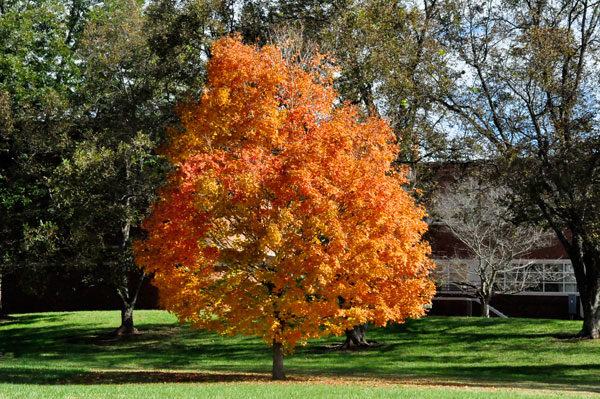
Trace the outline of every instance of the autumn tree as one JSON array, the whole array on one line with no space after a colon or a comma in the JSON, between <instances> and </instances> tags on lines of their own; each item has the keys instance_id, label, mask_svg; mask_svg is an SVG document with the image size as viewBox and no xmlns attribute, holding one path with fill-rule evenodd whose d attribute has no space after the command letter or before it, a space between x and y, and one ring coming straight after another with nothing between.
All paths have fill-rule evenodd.
<instances>
[{"instance_id":1,"label":"autumn tree","mask_svg":"<svg viewBox=\"0 0 600 399\"><path fill-rule=\"evenodd\" d=\"M541 222L554 231L569 257L573 266L584 315L580 336L600 338L600 214L598 206L600 197L600 133L598 129L598 77L600 49L597 45L600 32L600 3L587 1L486 2L458 1L451 19L455 25L451 33L445 36L446 49L454 60L456 80L449 91L437 100L455 115L464 128L485 145L489 157L498 167L506 184L514 194L514 208L519 210L521 218L536 224Z\"/></svg>"},{"instance_id":2,"label":"autumn tree","mask_svg":"<svg viewBox=\"0 0 600 399\"><path fill-rule=\"evenodd\" d=\"M177 168L160 192L161 200L154 205L152 215L143 223L149 237L134 244L137 265L155 273L154 284L158 287L162 306L193 326L229 335L238 333L258 336L273 347L273 379L284 379L283 355L308 338L342 334L353 327L371 320L377 327L422 315L435 290L428 276L433 263L428 259L429 247L421 238L426 229L423 210L401 186L407 181L403 172L389 169L396 154L392 133L384 121L376 117L362 119L355 107L340 104L332 83L332 71L320 56L301 64L286 61L277 47L268 45L261 49L241 44L237 38L223 38L214 44L208 66L208 81L201 101L183 103L179 108L183 129L172 129L164 153Z\"/></svg>"}]
</instances>

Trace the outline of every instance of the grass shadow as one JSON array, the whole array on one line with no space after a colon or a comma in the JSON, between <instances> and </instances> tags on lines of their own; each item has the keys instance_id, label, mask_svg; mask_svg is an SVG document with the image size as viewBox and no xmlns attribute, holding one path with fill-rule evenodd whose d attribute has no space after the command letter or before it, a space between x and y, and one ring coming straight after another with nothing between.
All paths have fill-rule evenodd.
<instances>
[{"instance_id":1,"label":"grass shadow","mask_svg":"<svg viewBox=\"0 0 600 399\"><path fill-rule=\"evenodd\" d=\"M24 368L0 368L0 383L50 385L68 385L131 384L160 383L202 383L271 381L271 376L265 373L217 372L212 373L188 371L129 370L106 370L88 371L66 370L53 370L47 369L39 370L39 373L32 373L32 369Z\"/></svg>"},{"instance_id":2,"label":"grass shadow","mask_svg":"<svg viewBox=\"0 0 600 399\"><path fill-rule=\"evenodd\" d=\"M597 352L598 346L590 342L562 340L556 331L567 330L566 324L521 320L506 321L493 319L426 318L380 329L370 329L367 334L369 341L377 341L381 345L355 350L339 350L342 338L310 341L306 347L298 346L294 356L286 357L287 373L301 379L330 378L367 378L403 383L418 381L447 384L456 383L480 386L551 386L599 393L600 362L591 356L582 357L583 351ZM175 322L137 323L140 334L118 337L108 334L114 330L101 323L78 323L77 315L44 314L23 316L2 327L0 345L0 383L39 384L98 384L188 382L228 382L269 380L270 350L259 338L237 336L224 339L216 334L194 330Z\"/></svg>"}]
</instances>

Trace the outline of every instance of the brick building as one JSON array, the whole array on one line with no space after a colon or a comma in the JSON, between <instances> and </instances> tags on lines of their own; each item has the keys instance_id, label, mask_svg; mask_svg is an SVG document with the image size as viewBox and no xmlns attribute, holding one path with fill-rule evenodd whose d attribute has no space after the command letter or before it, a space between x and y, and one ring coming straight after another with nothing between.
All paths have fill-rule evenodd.
<instances>
[{"instance_id":1,"label":"brick building","mask_svg":"<svg viewBox=\"0 0 600 399\"><path fill-rule=\"evenodd\" d=\"M562 245L552 234L553 239L548 246L531 252L521 259L514 259L515 263L530 265L527 269L535 283L527 285L522 291L511 294L496 294L490 303L498 315L513 317L576 319L581 318L576 282L571 263ZM433 276L437 286L437 294L430 314L441 315L479 315L480 310L478 300L471 294L460 287L459 282L467 280L476 284L478 277L473 272L476 262L463 245L449 230L443 223L432 221L427 237L432 247L432 255L436 264L436 269ZM441 191L453 183L485 168L486 163L472 163L436 165L437 169L435 177ZM509 280L518 278L517 272L502 274L498 279L498 292L502 292L504 287L511 285Z\"/></svg>"}]
</instances>

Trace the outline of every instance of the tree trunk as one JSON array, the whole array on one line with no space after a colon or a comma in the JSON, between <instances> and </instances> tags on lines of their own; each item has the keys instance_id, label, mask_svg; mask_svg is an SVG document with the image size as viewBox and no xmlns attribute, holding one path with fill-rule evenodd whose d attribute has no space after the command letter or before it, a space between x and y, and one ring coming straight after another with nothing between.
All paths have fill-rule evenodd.
<instances>
[{"instance_id":1,"label":"tree trunk","mask_svg":"<svg viewBox=\"0 0 600 399\"><path fill-rule=\"evenodd\" d=\"M272 380L285 380L286 378L283 367L283 344L274 340L273 343L273 361Z\"/></svg>"},{"instance_id":2,"label":"tree trunk","mask_svg":"<svg viewBox=\"0 0 600 399\"><path fill-rule=\"evenodd\" d=\"M490 317L489 312L489 303L487 299L483 298L480 300L481 308L481 317L488 318Z\"/></svg>"},{"instance_id":3,"label":"tree trunk","mask_svg":"<svg viewBox=\"0 0 600 399\"><path fill-rule=\"evenodd\" d=\"M582 310L583 310L583 324L582 329L577 336L595 339L600 338L600 285L598 279L598 272L599 264L593 260L589 254L586 254L584 266L585 274L585 281L578 282L578 287L580 294ZM580 279L581 274L581 270L578 274L576 271L576 279Z\"/></svg>"},{"instance_id":4,"label":"tree trunk","mask_svg":"<svg viewBox=\"0 0 600 399\"><path fill-rule=\"evenodd\" d=\"M595 242L585 244L584 235L574 229L571 229L572 239L570 244L561 232L555 229L570 258L575 275L580 296L583 313L583 325L581 331L576 335L583 337L594 339L600 338L600 254L595 248Z\"/></svg>"},{"instance_id":5,"label":"tree trunk","mask_svg":"<svg viewBox=\"0 0 600 399\"><path fill-rule=\"evenodd\" d=\"M370 346L366 339L366 333L368 322L360 325L356 326L352 329L346 330L346 340L342 346L344 348Z\"/></svg>"},{"instance_id":6,"label":"tree trunk","mask_svg":"<svg viewBox=\"0 0 600 399\"><path fill-rule=\"evenodd\" d=\"M134 327L133 314L139 291L145 277L144 272L139 275L135 289L131 292L128 287L128 280L126 276L123 276L122 285L117 291L122 300L121 319L121 323L120 327L116 329L114 333L117 335L132 335L138 332Z\"/></svg>"},{"instance_id":7,"label":"tree trunk","mask_svg":"<svg viewBox=\"0 0 600 399\"><path fill-rule=\"evenodd\" d=\"M4 309L2 303L2 274L0 274L0 318L4 318L6 315L6 313L4 311Z\"/></svg>"},{"instance_id":8,"label":"tree trunk","mask_svg":"<svg viewBox=\"0 0 600 399\"><path fill-rule=\"evenodd\" d=\"M579 332L578 336L583 337L594 339L600 338L600 307L597 298L597 294L595 300L591 300L591 298L582 299L582 306L584 314L584 318L582 330Z\"/></svg>"},{"instance_id":9,"label":"tree trunk","mask_svg":"<svg viewBox=\"0 0 600 399\"><path fill-rule=\"evenodd\" d=\"M130 303L124 303L121 312L121 324L119 328L115 331L116 335L134 335L137 331L134 326L133 315L134 305Z\"/></svg>"}]
</instances>

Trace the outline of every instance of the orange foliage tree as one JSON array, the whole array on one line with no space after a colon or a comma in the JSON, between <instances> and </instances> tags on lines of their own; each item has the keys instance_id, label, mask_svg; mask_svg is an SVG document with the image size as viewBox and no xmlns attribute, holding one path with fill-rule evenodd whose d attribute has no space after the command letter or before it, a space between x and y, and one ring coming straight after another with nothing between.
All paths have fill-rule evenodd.
<instances>
[{"instance_id":1,"label":"orange foliage tree","mask_svg":"<svg viewBox=\"0 0 600 399\"><path fill-rule=\"evenodd\" d=\"M390 127L379 118L362 119L355 108L339 102L332 84L332 71L320 57L303 64L287 61L277 46L258 48L242 44L237 38L228 37L215 42L208 68L208 82L200 102L182 104L179 109L183 129L173 129L163 154L176 166L144 226L148 233L147 239L134 244L137 265L155 273L154 283L158 288L162 306L193 326L229 335L239 333L260 336L273 348L273 379L283 379L283 354L308 338L343 334L345 330L368 321L378 326L422 315L435 290L429 278L432 262L428 259L429 245L421 239L425 231L424 212L401 186L407 181L404 173L389 169L396 152Z\"/></svg>"}]
</instances>

